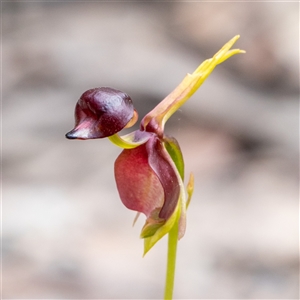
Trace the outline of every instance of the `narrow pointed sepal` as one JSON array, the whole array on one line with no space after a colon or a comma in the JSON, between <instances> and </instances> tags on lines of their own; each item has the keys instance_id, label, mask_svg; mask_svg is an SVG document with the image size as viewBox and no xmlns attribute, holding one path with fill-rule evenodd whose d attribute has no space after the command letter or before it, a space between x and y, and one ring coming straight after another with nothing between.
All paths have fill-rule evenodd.
<instances>
[{"instance_id":1,"label":"narrow pointed sepal","mask_svg":"<svg viewBox=\"0 0 300 300\"><path fill-rule=\"evenodd\" d=\"M184 162L182 153L178 142L174 137L166 136L164 138L164 145L166 149L174 163L179 173L182 180L184 180Z\"/></svg>"},{"instance_id":2,"label":"narrow pointed sepal","mask_svg":"<svg viewBox=\"0 0 300 300\"><path fill-rule=\"evenodd\" d=\"M148 132L142 131L137 130L126 135L121 136L117 133L107 138L112 142L112 143L121 148L126 149L132 149L137 147L147 142L153 134Z\"/></svg>"},{"instance_id":3,"label":"narrow pointed sepal","mask_svg":"<svg viewBox=\"0 0 300 300\"><path fill-rule=\"evenodd\" d=\"M153 235L148 237L144 238L144 255L163 237L171 230L175 223L179 221L180 213L180 204L178 201L178 204L175 210L168 220L167 220L165 224L158 228Z\"/></svg>"},{"instance_id":4,"label":"narrow pointed sepal","mask_svg":"<svg viewBox=\"0 0 300 300\"><path fill-rule=\"evenodd\" d=\"M162 134L164 131L164 126L166 122L174 112L176 112L197 90L207 78L218 64L220 64L235 54L245 53L245 51L238 49L229 50L239 38L238 34L230 40L211 58L206 60L191 74L187 74L179 85L164 99L151 111L141 120L141 129Z\"/></svg>"},{"instance_id":5,"label":"narrow pointed sepal","mask_svg":"<svg viewBox=\"0 0 300 300\"><path fill-rule=\"evenodd\" d=\"M187 185L187 192L188 198L186 203L186 207L187 209L191 201L192 196L194 191L194 177L193 173L190 173L190 176L189 181Z\"/></svg>"},{"instance_id":6,"label":"narrow pointed sepal","mask_svg":"<svg viewBox=\"0 0 300 300\"><path fill-rule=\"evenodd\" d=\"M158 229L166 223L166 220L159 218L159 213L160 209L155 209L147 219L143 228L140 235L141 238L146 238L154 235Z\"/></svg>"}]
</instances>

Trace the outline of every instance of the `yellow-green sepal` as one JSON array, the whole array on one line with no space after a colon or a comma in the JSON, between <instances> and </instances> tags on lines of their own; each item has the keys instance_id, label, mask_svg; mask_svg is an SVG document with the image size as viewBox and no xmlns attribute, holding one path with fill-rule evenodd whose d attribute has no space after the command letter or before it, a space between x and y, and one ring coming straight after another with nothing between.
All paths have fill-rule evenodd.
<instances>
[{"instance_id":1,"label":"yellow-green sepal","mask_svg":"<svg viewBox=\"0 0 300 300\"><path fill-rule=\"evenodd\" d=\"M169 119L171 115L181 107L196 91L211 73L218 64L220 64L232 56L236 54L245 53L245 50L235 49L230 50L230 49L240 36L238 34L229 41L211 58L204 61L194 72L190 74L188 73L179 85L164 99L151 111L142 119L141 125L145 129L150 125L155 128L159 128L161 132L163 132L165 123Z\"/></svg>"},{"instance_id":2,"label":"yellow-green sepal","mask_svg":"<svg viewBox=\"0 0 300 300\"><path fill-rule=\"evenodd\" d=\"M143 227L140 236L142 238L147 238L154 235L159 228L165 224L166 220L159 218L159 213L160 209L155 209L147 219L144 226Z\"/></svg>"},{"instance_id":3,"label":"yellow-green sepal","mask_svg":"<svg viewBox=\"0 0 300 300\"><path fill-rule=\"evenodd\" d=\"M174 163L182 180L184 180L184 162L182 153L179 145L176 139L172 137L166 136L164 138L164 145L166 149Z\"/></svg>"},{"instance_id":4,"label":"yellow-green sepal","mask_svg":"<svg viewBox=\"0 0 300 300\"><path fill-rule=\"evenodd\" d=\"M181 208L180 201L178 201L177 207L171 216L166 222L164 225L157 229L155 233L152 236L144 238L144 256L160 239L170 231L175 224L175 222L179 222Z\"/></svg>"},{"instance_id":5,"label":"yellow-green sepal","mask_svg":"<svg viewBox=\"0 0 300 300\"><path fill-rule=\"evenodd\" d=\"M121 148L126 149L132 149L137 147L145 143L150 137L152 135L146 132L140 132L138 139L137 136L137 131L135 131L126 135L121 136L117 133L113 135L108 137L108 138L112 143Z\"/></svg>"}]
</instances>

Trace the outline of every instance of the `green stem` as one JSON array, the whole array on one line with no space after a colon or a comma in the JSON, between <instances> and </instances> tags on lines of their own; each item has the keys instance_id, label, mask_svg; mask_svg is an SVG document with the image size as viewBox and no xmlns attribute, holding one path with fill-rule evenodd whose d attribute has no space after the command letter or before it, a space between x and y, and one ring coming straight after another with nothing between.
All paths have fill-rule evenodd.
<instances>
[{"instance_id":1,"label":"green stem","mask_svg":"<svg viewBox=\"0 0 300 300\"><path fill-rule=\"evenodd\" d=\"M174 281L175 275L176 255L177 246L178 238L178 220L174 225L172 229L170 230L168 238L168 253L167 266L166 279L165 292L164 299L167 300L171 300L173 297Z\"/></svg>"}]
</instances>

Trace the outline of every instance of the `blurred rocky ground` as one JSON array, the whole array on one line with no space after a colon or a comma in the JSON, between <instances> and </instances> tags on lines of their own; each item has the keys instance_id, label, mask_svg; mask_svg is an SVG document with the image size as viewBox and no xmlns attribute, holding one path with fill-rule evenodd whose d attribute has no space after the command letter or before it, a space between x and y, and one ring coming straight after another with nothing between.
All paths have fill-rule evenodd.
<instances>
[{"instance_id":1,"label":"blurred rocky ground","mask_svg":"<svg viewBox=\"0 0 300 300\"><path fill-rule=\"evenodd\" d=\"M113 176L113 162L120 151L107 140L71 141L65 139L64 134L72 128L74 106L79 96L87 89L100 86L110 86L127 92L132 98L141 117L176 87L187 72L191 72L205 59L210 57L226 42L236 34L242 35L235 47L247 50L246 54L235 56L217 68L200 89L168 123L166 130L180 141L186 164L186 172L195 172L195 193L188 212L187 235L179 242L175 299L299 299L299 160L299 3L293 2L82 2L11 2L2 2L2 149L3 153L2 204L2 275L3 299L161 299L164 287L166 238L142 259L143 246L139 233L144 221L142 216L133 229L131 225L135 214L125 209L118 197Z\"/></svg>"}]
</instances>

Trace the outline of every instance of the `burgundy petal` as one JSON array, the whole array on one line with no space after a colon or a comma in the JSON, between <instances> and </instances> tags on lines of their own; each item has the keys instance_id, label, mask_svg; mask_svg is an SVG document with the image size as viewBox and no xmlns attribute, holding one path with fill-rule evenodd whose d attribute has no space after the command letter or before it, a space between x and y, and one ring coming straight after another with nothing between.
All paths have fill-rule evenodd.
<instances>
[{"instance_id":1,"label":"burgundy petal","mask_svg":"<svg viewBox=\"0 0 300 300\"><path fill-rule=\"evenodd\" d=\"M144 213L147 217L150 216L151 212L158 208L162 207L164 200L164 192L163 187L159 179L148 163L149 155L147 151L147 144L143 144L133 149L127 149L123 150L116 160L115 163L115 178L120 197L124 205L129 209Z\"/></svg>"},{"instance_id":2,"label":"burgundy petal","mask_svg":"<svg viewBox=\"0 0 300 300\"><path fill-rule=\"evenodd\" d=\"M131 98L126 94L118 90L106 87L91 89L82 94L76 105L75 112L75 128L66 134L66 137L70 139L91 139L108 137L118 132L123 129L133 116L134 110L133 104Z\"/></svg>"},{"instance_id":3,"label":"burgundy petal","mask_svg":"<svg viewBox=\"0 0 300 300\"><path fill-rule=\"evenodd\" d=\"M174 167L169 156L162 143L155 134L146 143L136 148L123 150L115 162L115 177L118 190L122 201L127 208L144 213L148 218L155 209L160 208L159 217L165 220L169 218L175 209L179 198L180 189L177 176L173 168Z\"/></svg>"},{"instance_id":4,"label":"burgundy petal","mask_svg":"<svg viewBox=\"0 0 300 300\"><path fill-rule=\"evenodd\" d=\"M163 187L165 196L165 200L162 208L159 214L159 218L167 219L171 216L175 209L179 199L180 187L177 175L174 169L174 164L170 156L164 147L163 142L159 138L155 137L155 138L149 140L146 145L148 150L149 156L149 163L151 167L157 175Z\"/></svg>"}]
</instances>

